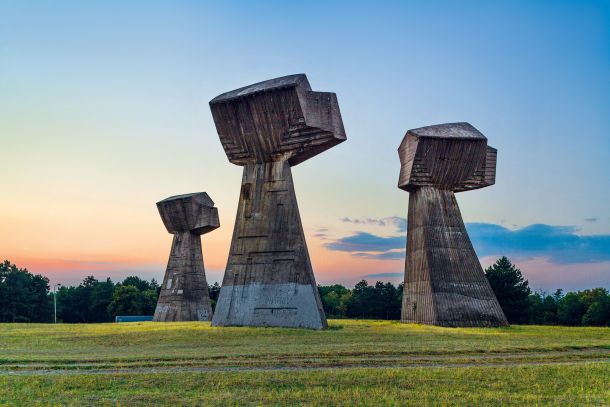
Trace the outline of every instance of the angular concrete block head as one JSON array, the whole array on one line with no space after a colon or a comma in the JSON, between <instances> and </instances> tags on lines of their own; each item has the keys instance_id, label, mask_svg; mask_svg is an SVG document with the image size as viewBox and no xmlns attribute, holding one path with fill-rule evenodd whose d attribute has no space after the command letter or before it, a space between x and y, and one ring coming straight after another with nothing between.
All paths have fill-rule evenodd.
<instances>
[{"instance_id":1,"label":"angular concrete block head","mask_svg":"<svg viewBox=\"0 0 610 407\"><path fill-rule=\"evenodd\" d=\"M222 94L210 101L210 107L220 139L230 162L239 165L277 161L287 159L291 165L296 165L346 140L346 137L335 93L312 91L306 76L302 73L265 81Z\"/></svg>"},{"instance_id":2,"label":"angular concrete block head","mask_svg":"<svg viewBox=\"0 0 610 407\"><path fill-rule=\"evenodd\" d=\"M423 186L434 186L438 188L457 192L486 187L495 183L496 158L497 150L487 145L487 138L469 123L450 123L419 128L408 131L398 149L401 165L398 187L405 190L410 191Z\"/></svg>"},{"instance_id":3,"label":"angular concrete block head","mask_svg":"<svg viewBox=\"0 0 610 407\"><path fill-rule=\"evenodd\" d=\"M485 187L495 182L496 150L488 146L486 137L468 123L451 123L420 128L408 131L398 150L401 164L398 187L409 191L407 240L401 321L422 323L446 326L500 326L508 324L506 318L484 273L467 233L454 192Z\"/></svg>"},{"instance_id":4,"label":"angular concrete block head","mask_svg":"<svg viewBox=\"0 0 610 407\"><path fill-rule=\"evenodd\" d=\"M192 233L200 235L211 231L219 227L219 222L217 209L208 194L204 192L173 196L165 199L156 204L164 224L169 233L173 233L189 231Z\"/></svg>"}]
</instances>

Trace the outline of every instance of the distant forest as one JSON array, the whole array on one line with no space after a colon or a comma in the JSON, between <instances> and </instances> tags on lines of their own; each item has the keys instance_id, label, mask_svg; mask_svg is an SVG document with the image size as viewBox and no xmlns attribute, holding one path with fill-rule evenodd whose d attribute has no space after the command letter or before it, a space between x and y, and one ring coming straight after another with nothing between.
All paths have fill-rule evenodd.
<instances>
[{"instance_id":1,"label":"distant forest","mask_svg":"<svg viewBox=\"0 0 610 407\"><path fill-rule=\"evenodd\" d=\"M532 292L519 269L504 256L484 271L510 324L564 325L577 326L610 326L610 294L606 288L597 288L581 291L564 293L560 289L552 293ZM115 283L108 279L100 281L89 275L77 286L60 286L56 293L57 315L58 322L73 323L87 323L110 322L118 315L153 315L161 286L155 280L147 281L135 276L128 277L121 282ZM0 322L29 322L48 323L54 321L54 300L47 277L35 275L5 260L0 266ZM338 284L318 287L325 312L328 318L350 318L399 320L401 312L402 284L396 286L388 282L384 283L379 281L372 285L363 280L350 289ZM213 309L220 291L220 286L216 283L209 287Z\"/></svg>"}]
</instances>

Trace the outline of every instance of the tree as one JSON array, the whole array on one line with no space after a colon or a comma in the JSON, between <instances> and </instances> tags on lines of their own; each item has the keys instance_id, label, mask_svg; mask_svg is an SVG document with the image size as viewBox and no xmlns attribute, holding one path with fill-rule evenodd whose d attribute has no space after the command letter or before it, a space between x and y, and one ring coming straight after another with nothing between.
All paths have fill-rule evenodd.
<instances>
[{"instance_id":1,"label":"tree","mask_svg":"<svg viewBox=\"0 0 610 407\"><path fill-rule=\"evenodd\" d=\"M601 298L591 304L588 308L582 319L582 325L602 326L606 326L610 325L610 299L607 295L605 298Z\"/></svg>"},{"instance_id":2,"label":"tree","mask_svg":"<svg viewBox=\"0 0 610 407\"><path fill-rule=\"evenodd\" d=\"M113 297L115 286L113 282L108 277L106 281L100 282L96 281L92 290L89 303L89 322L109 322L113 320L107 309Z\"/></svg>"},{"instance_id":3,"label":"tree","mask_svg":"<svg viewBox=\"0 0 610 407\"><path fill-rule=\"evenodd\" d=\"M208 286L211 305L213 311L215 310L218 299L220 293L221 287L218 283L219 282L215 282L212 286Z\"/></svg>"},{"instance_id":4,"label":"tree","mask_svg":"<svg viewBox=\"0 0 610 407\"><path fill-rule=\"evenodd\" d=\"M348 316L347 315L347 305L349 301L351 298L352 294L351 290L347 290L345 293L341 294L339 300L339 304L336 308L337 316L344 317Z\"/></svg>"},{"instance_id":5,"label":"tree","mask_svg":"<svg viewBox=\"0 0 610 407\"><path fill-rule=\"evenodd\" d=\"M579 294L574 292L569 292L559 301L557 314L559 325L566 325L577 326L582 324L583 317L587 310L587 306Z\"/></svg>"},{"instance_id":6,"label":"tree","mask_svg":"<svg viewBox=\"0 0 610 407\"><path fill-rule=\"evenodd\" d=\"M52 312L51 298L49 296L49 291L50 287L48 278L41 275L31 275L30 286L31 299L34 313L30 317L30 321L39 323L48 322L52 320L53 313Z\"/></svg>"},{"instance_id":7,"label":"tree","mask_svg":"<svg viewBox=\"0 0 610 407\"><path fill-rule=\"evenodd\" d=\"M345 316L346 302L351 296L350 290L343 286L338 284L334 285L328 286L318 286L318 290L325 313L331 317L341 317Z\"/></svg>"},{"instance_id":8,"label":"tree","mask_svg":"<svg viewBox=\"0 0 610 407\"><path fill-rule=\"evenodd\" d=\"M378 293L380 307L374 316L382 319L395 320L399 320L401 315L402 299L402 290L403 286L401 283L397 288L389 282L385 283L377 282L375 286L376 290Z\"/></svg>"},{"instance_id":9,"label":"tree","mask_svg":"<svg viewBox=\"0 0 610 407\"><path fill-rule=\"evenodd\" d=\"M346 315L349 317L361 318L365 318L369 316L367 312L371 302L370 300L372 296L372 287L369 286L367 280L362 280L355 285L350 298L347 303Z\"/></svg>"},{"instance_id":10,"label":"tree","mask_svg":"<svg viewBox=\"0 0 610 407\"><path fill-rule=\"evenodd\" d=\"M58 319L66 323L83 323L88 322L89 308L89 300L88 291L81 285L75 287L73 286L62 286L57 292L57 305Z\"/></svg>"},{"instance_id":11,"label":"tree","mask_svg":"<svg viewBox=\"0 0 610 407\"><path fill-rule=\"evenodd\" d=\"M120 315L141 315L143 310L145 299L141 291L137 287L129 285L121 285L115 288L112 300L108 306L108 313L113 317Z\"/></svg>"},{"instance_id":12,"label":"tree","mask_svg":"<svg viewBox=\"0 0 610 407\"><path fill-rule=\"evenodd\" d=\"M607 289L603 288L593 288L595 289L585 290L578 293L582 303L586 309L581 321L582 325L592 325L599 326L610 325L610 296Z\"/></svg>"},{"instance_id":13,"label":"tree","mask_svg":"<svg viewBox=\"0 0 610 407\"><path fill-rule=\"evenodd\" d=\"M130 276L125 278L121 284L121 285L128 286L130 285L136 287L139 291L143 292L152 288L157 289L158 285L155 280L155 287L151 287L151 283L136 276Z\"/></svg>"},{"instance_id":14,"label":"tree","mask_svg":"<svg viewBox=\"0 0 610 407\"><path fill-rule=\"evenodd\" d=\"M401 311L402 289L402 284L397 287L388 282L384 283L377 281L374 286L370 286L364 279L353 288L351 295L347 297L345 315L349 317L362 318L393 319L399 319Z\"/></svg>"},{"instance_id":15,"label":"tree","mask_svg":"<svg viewBox=\"0 0 610 407\"><path fill-rule=\"evenodd\" d=\"M29 322L29 317L32 313L32 305L29 300L30 300L28 272L24 269L19 269L14 265L6 261L2 264L1 279L3 288L0 292L0 319L4 322Z\"/></svg>"},{"instance_id":16,"label":"tree","mask_svg":"<svg viewBox=\"0 0 610 407\"><path fill-rule=\"evenodd\" d=\"M142 296L142 306L141 315L154 315L158 298L158 294L156 289L150 289L141 292Z\"/></svg>"},{"instance_id":17,"label":"tree","mask_svg":"<svg viewBox=\"0 0 610 407\"><path fill-rule=\"evenodd\" d=\"M531 324L542 325L544 322L544 306L543 302L544 298L544 294L540 292L536 292L528 296L529 308L529 316L528 323Z\"/></svg>"},{"instance_id":18,"label":"tree","mask_svg":"<svg viewBox=\"0 0 610 407\"><path fill-rule=\"evenodd\" d=\"M161 288L158 282L153 278L150 283L150 289L155 290L157 293L157 297L160 293L160 290Z\"/></svg>"},{"instance_id":19,"label":"tree","mask_svg":"<svg viewBox=\"0 0 610 407\"><path fill-rule=\"evenodd\" d=\"M531 292L528 281L524 279L520 270L510 262L509 258L503 257L496 261L496 263L486 269L485 274L509 323L527 323L529 319L529 310L530 302L528 298Z\"/></svg>"},{"instance_id":20,"label":"tree","mask_svg":"<svg viewBox=\"0 0 610 407\"><path fill-rule=\"evenodd\" d=\"M546 296L543 301L544 311L544 325L555 325L559 323L558 318L558 306L563 297L563 290L558 289L550 296Z\"/></svg>"},{"instance_id":21,"label":"tree","mask_svg":"<svg viewBox=\"0 0 610 407\"><path fill-rule=\"evenodd\" d=\"M31 274L27 269L21 269L7 260L0 264L0 322L50 322L51 316L51 305L48 298L49 286L49 281L45 276Z\"/></svg>"},{"instance_id":22,"label":"tree","mask_svg":"<svg viewBox=\"0 0 610 407\"><path fill-rule=\"evenodd\" d=\"M94 312L99 315L98 304L92 304L92 297L99 282L92 276L87 276L82 283L75 287L61 287L57 293L58 313L58 318L64 322L69 323L78 323L97 322L92 314ZM92 309L92 305L95 305L95 309Z\"/></svg>"},{"instance_id":23,"label":"tree","mask_svg":"<svg viewBox=\"0 0 610 407\"><path fill-rule=\"evenodd\" d=\"M136 276L129 276L122 281L121 286L134 286L139 292L138 300L140 304L139 311L132 310L131 313L124 313L121 315L152 315L154 314L160 290L160 286L154 278L149 282Z\"/></svg>"}]
</instances>

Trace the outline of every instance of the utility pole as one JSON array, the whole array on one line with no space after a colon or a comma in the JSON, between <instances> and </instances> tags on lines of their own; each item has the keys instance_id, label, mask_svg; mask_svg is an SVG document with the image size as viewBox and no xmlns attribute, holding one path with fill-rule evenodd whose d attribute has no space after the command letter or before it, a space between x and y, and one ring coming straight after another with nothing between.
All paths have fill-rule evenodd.
<instances>
[{"instance_id":1,"label":"utility pole","mask_svg":"<svg viewBox=\"0 0 610 407\"><path fill-rule=\"evenodd\" d=\"M56 288L61 286L61 284L56 284L53 286L54 300L54 322L56 325L57 321L57 301L56 297L57 293L56 292Z\"/></svg>"}]
</instances>

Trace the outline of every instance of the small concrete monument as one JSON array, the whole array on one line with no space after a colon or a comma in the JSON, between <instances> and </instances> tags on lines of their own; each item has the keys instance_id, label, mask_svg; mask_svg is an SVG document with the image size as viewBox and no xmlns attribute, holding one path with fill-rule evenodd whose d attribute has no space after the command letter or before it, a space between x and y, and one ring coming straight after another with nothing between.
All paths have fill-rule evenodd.
<instances>
[{"instance_id":1,"label":"small concrete monument","mask_svg":"<svg viewBox=\"0 0 610 407\"><path fill-rule=\"evenodd\" d=\"M211 101L210 106L221 142L230 162L244 167L236 221L227 265L212 325L261 326L295 327L321 329L326 327L326 320L317 289L300 219L291 172L292 167L346 140L336 95L332 93L312 91L305 74L299 74L269 80L222 94Z\"/></svg>"},{"instance_id":2,"label":"small concrete monument","mask_svg":"<svg viewBox=\"0 0 610 407\"><path fill-rule=\"evenodd\" d=\"M174 196L156 203L164 224L168 232L174 234L171 251L153 320L158 322L181 321L208 321L212 319L212 311L208 287L205 275L200 235L211 231L219 227L218 213L211 198L204 192Z\"/></svg>"},{"instance_id":3,"label":"small concrete monument","mask_svg":"<svg viewBox=\"0 0 610 407\"><path fill-rule=\"evenodd\" d=\"M486 187L495 184L495 175L497 150L487 145L487 138L469 123L451 123L419 128L407 132L398 150L401 166L398 187L409 192L408 230L402 311L401 322L412 322L454 327L507 325L507 320L488 282L466 231L454 193Z\"/></svg>"}]
</instances>

